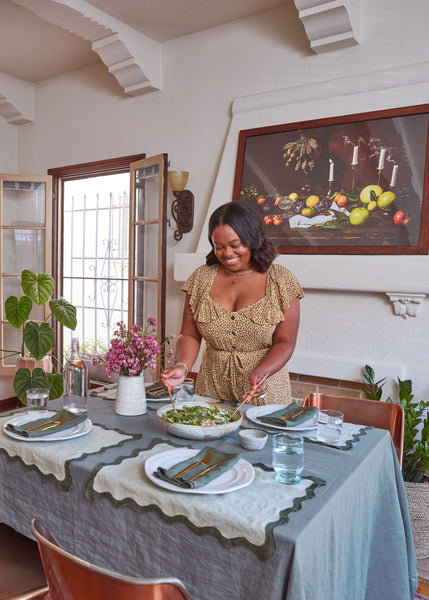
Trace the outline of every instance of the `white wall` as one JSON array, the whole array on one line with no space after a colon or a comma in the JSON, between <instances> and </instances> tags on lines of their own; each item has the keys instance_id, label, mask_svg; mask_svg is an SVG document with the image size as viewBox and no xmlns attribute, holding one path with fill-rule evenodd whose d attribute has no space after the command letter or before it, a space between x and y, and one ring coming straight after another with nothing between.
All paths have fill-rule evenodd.
<instances>
[{"instance_id":1,"label":"white wall","mask_svg":"<svg viewBox=\"0 0 429 600\"><path fill-rule=\"evenodd\" d=\"M125 98L113 77L101 66L88 67L41 83L36 87L36 122L20 126L18 136L19 152L17 165L19 172L44 173L47 168L141 152L151 155L167 151L173 168L190 170L188 186L196 195L195 229L178 243L172 237L173 229L169 229L167 331L179 331L182 300L179 283L173 280L174 254L195 252L208 208L231 119L231 107L234 99L280 89L286 89L329 80L333 100L344 91L335 81L340 78L429 60L429 48L425 27L429 17L429 6L426 0L414 0L411 5L398 0L362 0L361 42L359 46L320 55L313 54L305 37L295 7L291 5L201 33L174 40L163 45L163 91L136 98ZM415 377L418 391L429 395L429 382L425 375L425 365L429 357L426 340L428 329L429 307L426 299L421 318L402 319L395 317L384 295L324 292L309 290L302 304L303 314L297 354L315 353L329 345L333 365L336 356L361 354L367 352L369 363L410 364L407 375ZM312 118L311 84L306 101L306 118ZM0 143L0 162L6 154L2 137ZM285 123L291 120L287 108L282 116ZM313 102L314 116L319 116L317 102ZM231 195L227 188L224 200L229 202ZM329 105L324 116L331 116Z\"/></svg>"}]
</instances>

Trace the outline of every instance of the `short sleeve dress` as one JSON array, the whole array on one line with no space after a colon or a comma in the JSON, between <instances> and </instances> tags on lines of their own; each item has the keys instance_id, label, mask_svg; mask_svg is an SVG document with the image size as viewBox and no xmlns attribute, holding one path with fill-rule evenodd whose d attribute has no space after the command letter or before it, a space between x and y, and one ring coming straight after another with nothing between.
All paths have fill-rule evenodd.
<instances>
[{"instance_id":1,"label":"short sleeve dress","mask_svg":"<svg viewBox=\"0 0 429 600\"><path fill-rule=\"evenodd\" d=\"M181 288L189 294L190 307L198 329L206 344L196 384L196 394L232 402L241 402L244 393L249 392L248 375L259 363L272 345L272 338L277 325L284 320L284 313L288 308L291 299L304 297L304 293L296 277L286 268L272 263L267 272L265 296L255 303L236 311L231 311L220 305L210 297L210 291L220 265L204 266L197 268ZM291 400L291 389L288 371L286 366L268 379L267 396L263 404L289 404Z\"/></svg>"}]
</instances>

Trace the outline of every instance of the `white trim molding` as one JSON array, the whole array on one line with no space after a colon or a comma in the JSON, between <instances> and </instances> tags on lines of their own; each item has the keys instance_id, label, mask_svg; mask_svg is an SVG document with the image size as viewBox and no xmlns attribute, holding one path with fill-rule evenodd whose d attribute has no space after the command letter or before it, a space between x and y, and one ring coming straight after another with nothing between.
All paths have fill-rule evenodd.
<instances>
[{"instance_id":1,"label":"white trim molding","mask_svg":"<svg viewBox=\"0 0 429 600\"><path fill-rule=\"evenodd\" d=\"M317 53L321 53L348 47L359 44L360 34L360 6L361 0L294 0L297 9L313 51Z\"/></svg>"},{"instance_id":2,"label":"white trim molding","mask_svg":"<svg viewBox=\"0 0 429 600\"><path fill-rule=\"evenodd\" d=\"M392 302L395 315L400 316L405 319L409 317L417 317L421 309L423 300L427 296L424 294L410 294L386 292L386 294L391 302Z\"/></svg>"}]
</instances>

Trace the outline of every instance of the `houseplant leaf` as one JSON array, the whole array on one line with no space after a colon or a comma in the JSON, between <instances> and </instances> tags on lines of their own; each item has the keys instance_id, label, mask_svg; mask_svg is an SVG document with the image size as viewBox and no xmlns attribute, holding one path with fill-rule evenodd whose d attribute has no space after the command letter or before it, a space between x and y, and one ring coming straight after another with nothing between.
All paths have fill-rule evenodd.
<instances>
[{"instance_id":1,"label":"houseplant leaf","mask_svg":"<svg viewBox=\"0 0 429 600\"><path fill-rule=\"evenodd\" d=\"M53 347L55 340L55 336L54 331L48 323L43 323L39 324L31 321L25 325L23 335L25 344L32 356L37 360L41 360Z\"/></svg>"},{"instance_id":2,"label":"houseplant leaf","mask_svg":"<svg viewBox=\"0 0 429 600\"><path fill-rule=\"evenodd\" d=\"M21 276L21 285L24 292L32 301L41 306L51 298L54 290L54 279L49 275L45 273L39 273L38 275L28 270L23 270Z\"/></svg>"},{"instance_id":3,"label":"houseplant leaf","mask_svg":"<svg viewBox=\"0 0 429 600\"><path fill-rule=\"evenodd\" d=\"M10 296L5 302L5 314L7 319L12 326L18 329L25 323L28 318L32 308L33 303L32 303L31 299L26 296L21 297L18 301L18 298L14 296Z\"/></svg>"},{"instance_id":4,"label":"houseplant leaf","mask_svg":"<svg viewBox=\"0 0 429 600\"><path fill-rule=\"evenodd\" d=\"M59 298L61 299L51 300L49 303L50 308L52 313L57 320L60 324L74 330L77 324L76 313L76 307L63 298Z\"/></svg>"},{"instance_id":5,"label":"houseplant leaf","mask_svg":"<svg viewBox=\"0 0 429 600\"><path fill-rule=\"evenodd\" d=\"M26 390L34 388L49 388L47 374L42 369L38 368L34 369L32 372L26 368L21 368L16 372L13 385L16 396L25 404L27 403L26 398Z\"/></svg>"},{"instance_id":6,"label":"houseplant leaf","mask_svg":"<svg viewBox=\"0 0 429 600\"><path fill-rule=\"evenodd\" d=\"M50 391L50 400L52 400L61 397L63 393L63 375L60 373L53 374L51 373L47 373L48 387Z\"/></svg>"}]
</instances>

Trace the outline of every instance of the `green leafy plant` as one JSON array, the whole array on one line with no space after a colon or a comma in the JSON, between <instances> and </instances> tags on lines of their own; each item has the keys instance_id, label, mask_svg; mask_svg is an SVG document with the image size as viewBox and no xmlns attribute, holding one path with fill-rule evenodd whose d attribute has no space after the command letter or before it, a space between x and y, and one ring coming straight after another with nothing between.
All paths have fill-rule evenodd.
<instances>
[{"instance_id":1,"label":"green leafy plant","mask_svg":"<svg viewBox=\"0 0 429 600\"><path fill-rule=\"evenodd\" d=\"M21 348L12 350L2 349L3 358L18 355L25 357L32 357L38 362L50 353L55 343L55 334L54 330L49 322L52 317L56 319L58 323L73 330L77 327L76 308L63 298L53 300L54 280L50 275L45 273L36 274L28 270L23 270L21 276L21 285L24 295L18 299L15 295L8 297L5 302L5 315L8 322L16 329L22 329ZM21 368L16 371L13 385L15 393L22 402L26 403L26 391L31 388L40 387L50 389L50 399L60 397L63 390L62 373L46 373L43 369L36 367L31 371L27 368ZM43 322L28 320L34 304L41 306L49 302L50 313Z\"/></svg>"},{"instance_id":2,"label":"green leafy plant","mask_svg":"<svg viewBox=\"0 0 429 600\"><path fill-rule=\"evenodd\" d=\"M415 401L412 391L412 380L403 380L398 379L398 391L399 403L404 411L404 434L402 474L405 481L418 482L422 481L427 477L426 473L429 472L429 401ZM374 370L367 364L364 369L364 382L362 389L367 399L381 401L385 379L376 381ZM385 402L394 402L389 396Z\"/></svg>"}]
</instances>

